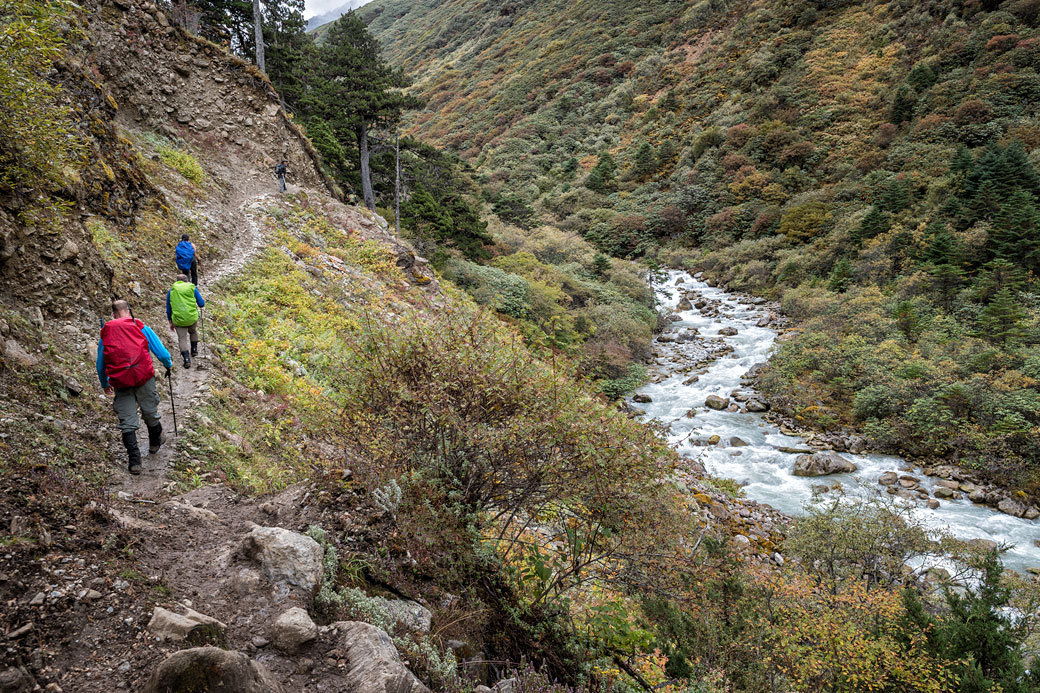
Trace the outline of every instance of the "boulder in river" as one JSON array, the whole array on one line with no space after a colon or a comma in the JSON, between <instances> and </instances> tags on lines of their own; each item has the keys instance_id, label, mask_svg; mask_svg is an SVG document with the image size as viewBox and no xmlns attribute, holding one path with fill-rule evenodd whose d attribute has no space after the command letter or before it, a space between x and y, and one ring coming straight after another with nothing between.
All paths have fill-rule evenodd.
<instances>
[{"instance_id":1,"label":"boulder in river","mask_svg":"<svg viewBox=\"0 0 1040 693\"><path fill-rule=\"evenodd\" d=\"M649 403L653 401L649 395L641 393L636 393L632 398L633 402L638 403Z\"/></svg>"},{"instance_id":2,"label":"boulder in river","mask_svg":"<svg viewBox=\"0 0 1040 693\"><path fill-rule=\"evenodd\" d=\"M825 451L807 455L801 455L796 458L794 468L792 473L796 476L819 476L838 473L847 473L856 471L856 466L850 461L831 451Z\"/></svg>"},{"instance_id":3,"label":"boulder in river","mask_svg":"<svg viewBox=\"0 0 1040 693\"><path fill-rule=\"evenodd\" d=\"M692 305L689 299L684 296L678 301L676 308L677 311L687 311L692 309Z\"/></svg>"},{"instance_id":4,"label":"boulder in river","mask_svg":"<svg viewBox=\"0 0 1040 693\"><path fill-rule=\"evenodd\" d=\"M730 403L729 398L723 397L716 395L709 395L705 401L705 405L711 409L722 410L728 407Z\"/></svg>"},{"instance_id":5,"label":"boulder in river","mask_svg":"<svg viewBox=\"0 0 1040 693\"><path fill-rule=\"evenodd\" d=\"M997 504L997 508L1000 512L1017 517L1023 517L1026 511L1026 506L1012 498L1006 497Z\"/></svg>"},{"instance_id":6,"label":"boulder in river","mask_svg":"<svg viewBox=\"0 0 1040 693\"><path fill-rule=\"evenodd\" d=\"M682 384L685 386L689 386L699 381L699 376L694 375L684 380Z\"/></svg>"},{"instance_id":7,"label":"boulder in river","mask_svg":"<svg viewBox=\"0 0 1040 693\"><path fill-rule=\"evenodd\" d=\"M734 436L729 439L729 445L732 447L743 447L748 445L748 443L742 439L738 437Z\"/></svg>"},{"instance_id":8,"label":"boulder in river","mask_svg":"<svg viewBox=\"0 0 1040 693\"><path fill-rule=\"evenodd\" d=\"M767 411L769 407L768 404L758 399L753 398L749 399L745 407L748 412L763 412Z\"/></svg>"},{"instance_id":9,"label":"boulder in river","mask_svg":"<svg viewBox=\"0 0 1040 693\"><path fill-rule=\"evenodd\" d=\"M718 331L718 335L723 336L734 336L738 334L738 330L733 327L723 327Z\"/></svg>"},{"instance_id":10,"label":"boulder in river","mask_svg":"<svg viewBox=\"0 0 1040 693\"><path fill-rule=\"evenodd\" d=\"M940 499L951 499L957 496L956 492L952 488L941 486L935 487L934 494L935 498Z\"/></svg>"},{"instance_id":11,"label":"boulder in river","mask_svg":"<svg viewBox=\"0 0 1040 693\"><path fill-rule=\"evenodd\" d=\"M881 475L878 480L878 483L882 485L889 486L898 483L898 474L892 471L888 471Z\"/></svg>"}]
</instances>

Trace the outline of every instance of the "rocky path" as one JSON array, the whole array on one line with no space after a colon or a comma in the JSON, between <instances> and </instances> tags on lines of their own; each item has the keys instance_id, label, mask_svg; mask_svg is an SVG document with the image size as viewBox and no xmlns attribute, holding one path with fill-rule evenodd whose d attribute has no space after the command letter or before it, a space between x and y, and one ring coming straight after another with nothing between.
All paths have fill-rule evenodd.
<instances>
[{"instance_id":1,"label":"rocky path","mask_svg":"<svg viewBox=\"0 0 1040 693\"><path fill-rule=\"evenodd\" d=\"M223 222L231 229L240 229L227 256L212 267L203 267L199 277L200 290L207 301L214 297L213 291L221 280L238 272L262 247L264 237L263 228L255 213L274 197L275 193L266 192L246 196L237 205L233 203ZM142 454L142 473L137 476L130 475L123 470L118 474L112 490L123 498L152 499L171 487L166 475L177 453L174 413L170 398L171 383L157 370L161 401L160 409L166 443L155 455ZM204 339L200 340L199 356L193 360L192 369L181 368L174 333L162 329L160 336L170 349L174 364L172 383L173 402L176 408L178 428L183 431L188 413L204 401L208 394L207 382L212 372L212 352ZM147 433L143 426L139 431L139 443L144 454L147 450ZM205 335L207 315L203 310L201 337ZM155 326L156 332L160 333L160 326Z\"/></svg>"}]
</instances>

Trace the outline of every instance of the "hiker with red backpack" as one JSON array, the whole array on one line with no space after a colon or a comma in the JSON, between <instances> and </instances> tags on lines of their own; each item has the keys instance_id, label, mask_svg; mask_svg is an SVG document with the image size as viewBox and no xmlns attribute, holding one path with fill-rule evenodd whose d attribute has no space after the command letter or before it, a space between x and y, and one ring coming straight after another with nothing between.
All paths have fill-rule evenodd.
<instances>
[{"instance_id":1,"label":"hiker with red backpack","mask_svg":"<svg viewBox=\"0 0 1040 693\"><path fill-rule=\"evenodd\" d=\"M141 474L141 457L137 437L139 423L138 407L147 426L149 437L149 454L155 454L164 442L163 431L158 410L159 399L151 353L165 366L168 378L173 365L170 354L154 332L140 321L133 318L126 300L117 300L112 303L112 319L103 325L98 345L96 368L100 383L106 394L114 395L113 407L118 416L123 445L128 453L130 474Z\"/></svg>"}]
</instances>

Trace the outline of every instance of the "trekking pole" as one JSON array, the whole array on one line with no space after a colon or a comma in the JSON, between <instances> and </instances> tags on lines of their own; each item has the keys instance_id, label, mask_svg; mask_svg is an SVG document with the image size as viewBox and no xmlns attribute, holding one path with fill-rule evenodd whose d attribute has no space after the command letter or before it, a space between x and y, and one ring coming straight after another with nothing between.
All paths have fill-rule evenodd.
<instances>
[{"instance_id":1,"label":"trekking pole","mask_svg":"<svg viewBox=\"0 0 1040 693\"><path fill-rule=\"evenodd\" d=\"M172 379L170 374L172 369L167 369L167 377L170 395L170 401L174 424L175 436L179 435L177 421L174 394L172 386Z\"/></svg>"}]
</instances>

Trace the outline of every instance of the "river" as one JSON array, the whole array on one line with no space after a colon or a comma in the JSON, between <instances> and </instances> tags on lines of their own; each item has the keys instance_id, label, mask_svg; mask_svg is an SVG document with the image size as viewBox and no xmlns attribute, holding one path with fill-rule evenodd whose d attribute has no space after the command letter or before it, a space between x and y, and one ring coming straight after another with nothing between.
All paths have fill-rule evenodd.
<instances>
[{"instance_id":1,"label":"river","mask_svg":"<svg viewBox=\"0 0 1040 693\"><path fill-rule=\"evenodd\" d=\"M845 495L862 497L884 492L877 479L889 470L904 474L907 463L897 456L839 453L857 465L858 472L817 477L797 477L791 473L797 454L781 452L779 448L805 448L805 440L783 434L761 414L710 410L703 404L710 394L728 398L734 390L748 391L739 382L751 366L768 360L778 333L768 327L756 327L763 310L681 271L669 271L666 283L657 286L659 303L681 317L664 332L674 334L686 328L696 328L702 338L716 337L723 328L735 328L738 334L722 337L734 351L712 362L693 384L684 385L690 374L679 372L676 366L663 381L646 385L637 392L651 397L652 402L635 404L650 417L670 425L669 439L683 455L699 460L712 475L736 480L744 486L747 497L768 504L789 515L799 516L812 498L812 485L842 483ZM943 500L935 510L922 506L914 511L929 526L946 529L960 539L985 539L1014 545L1003 557L1006 566L1019 571L1040 566L1040 549L1033 542L1040 537L1038 522L1014 517L964 499ZM720 301L719 317L706 317L697 310L674 311L681 297L680 289L696 292L706 299ZM932 493L936 480L915 472L923 487ZM747 447L730 447L728 441L735 436L747 442ZM718 445L705 445L703 441L716 434L722 439ZM690 409L696 412L692 419L685 416Z\"/></svg>"}]
</instances>

